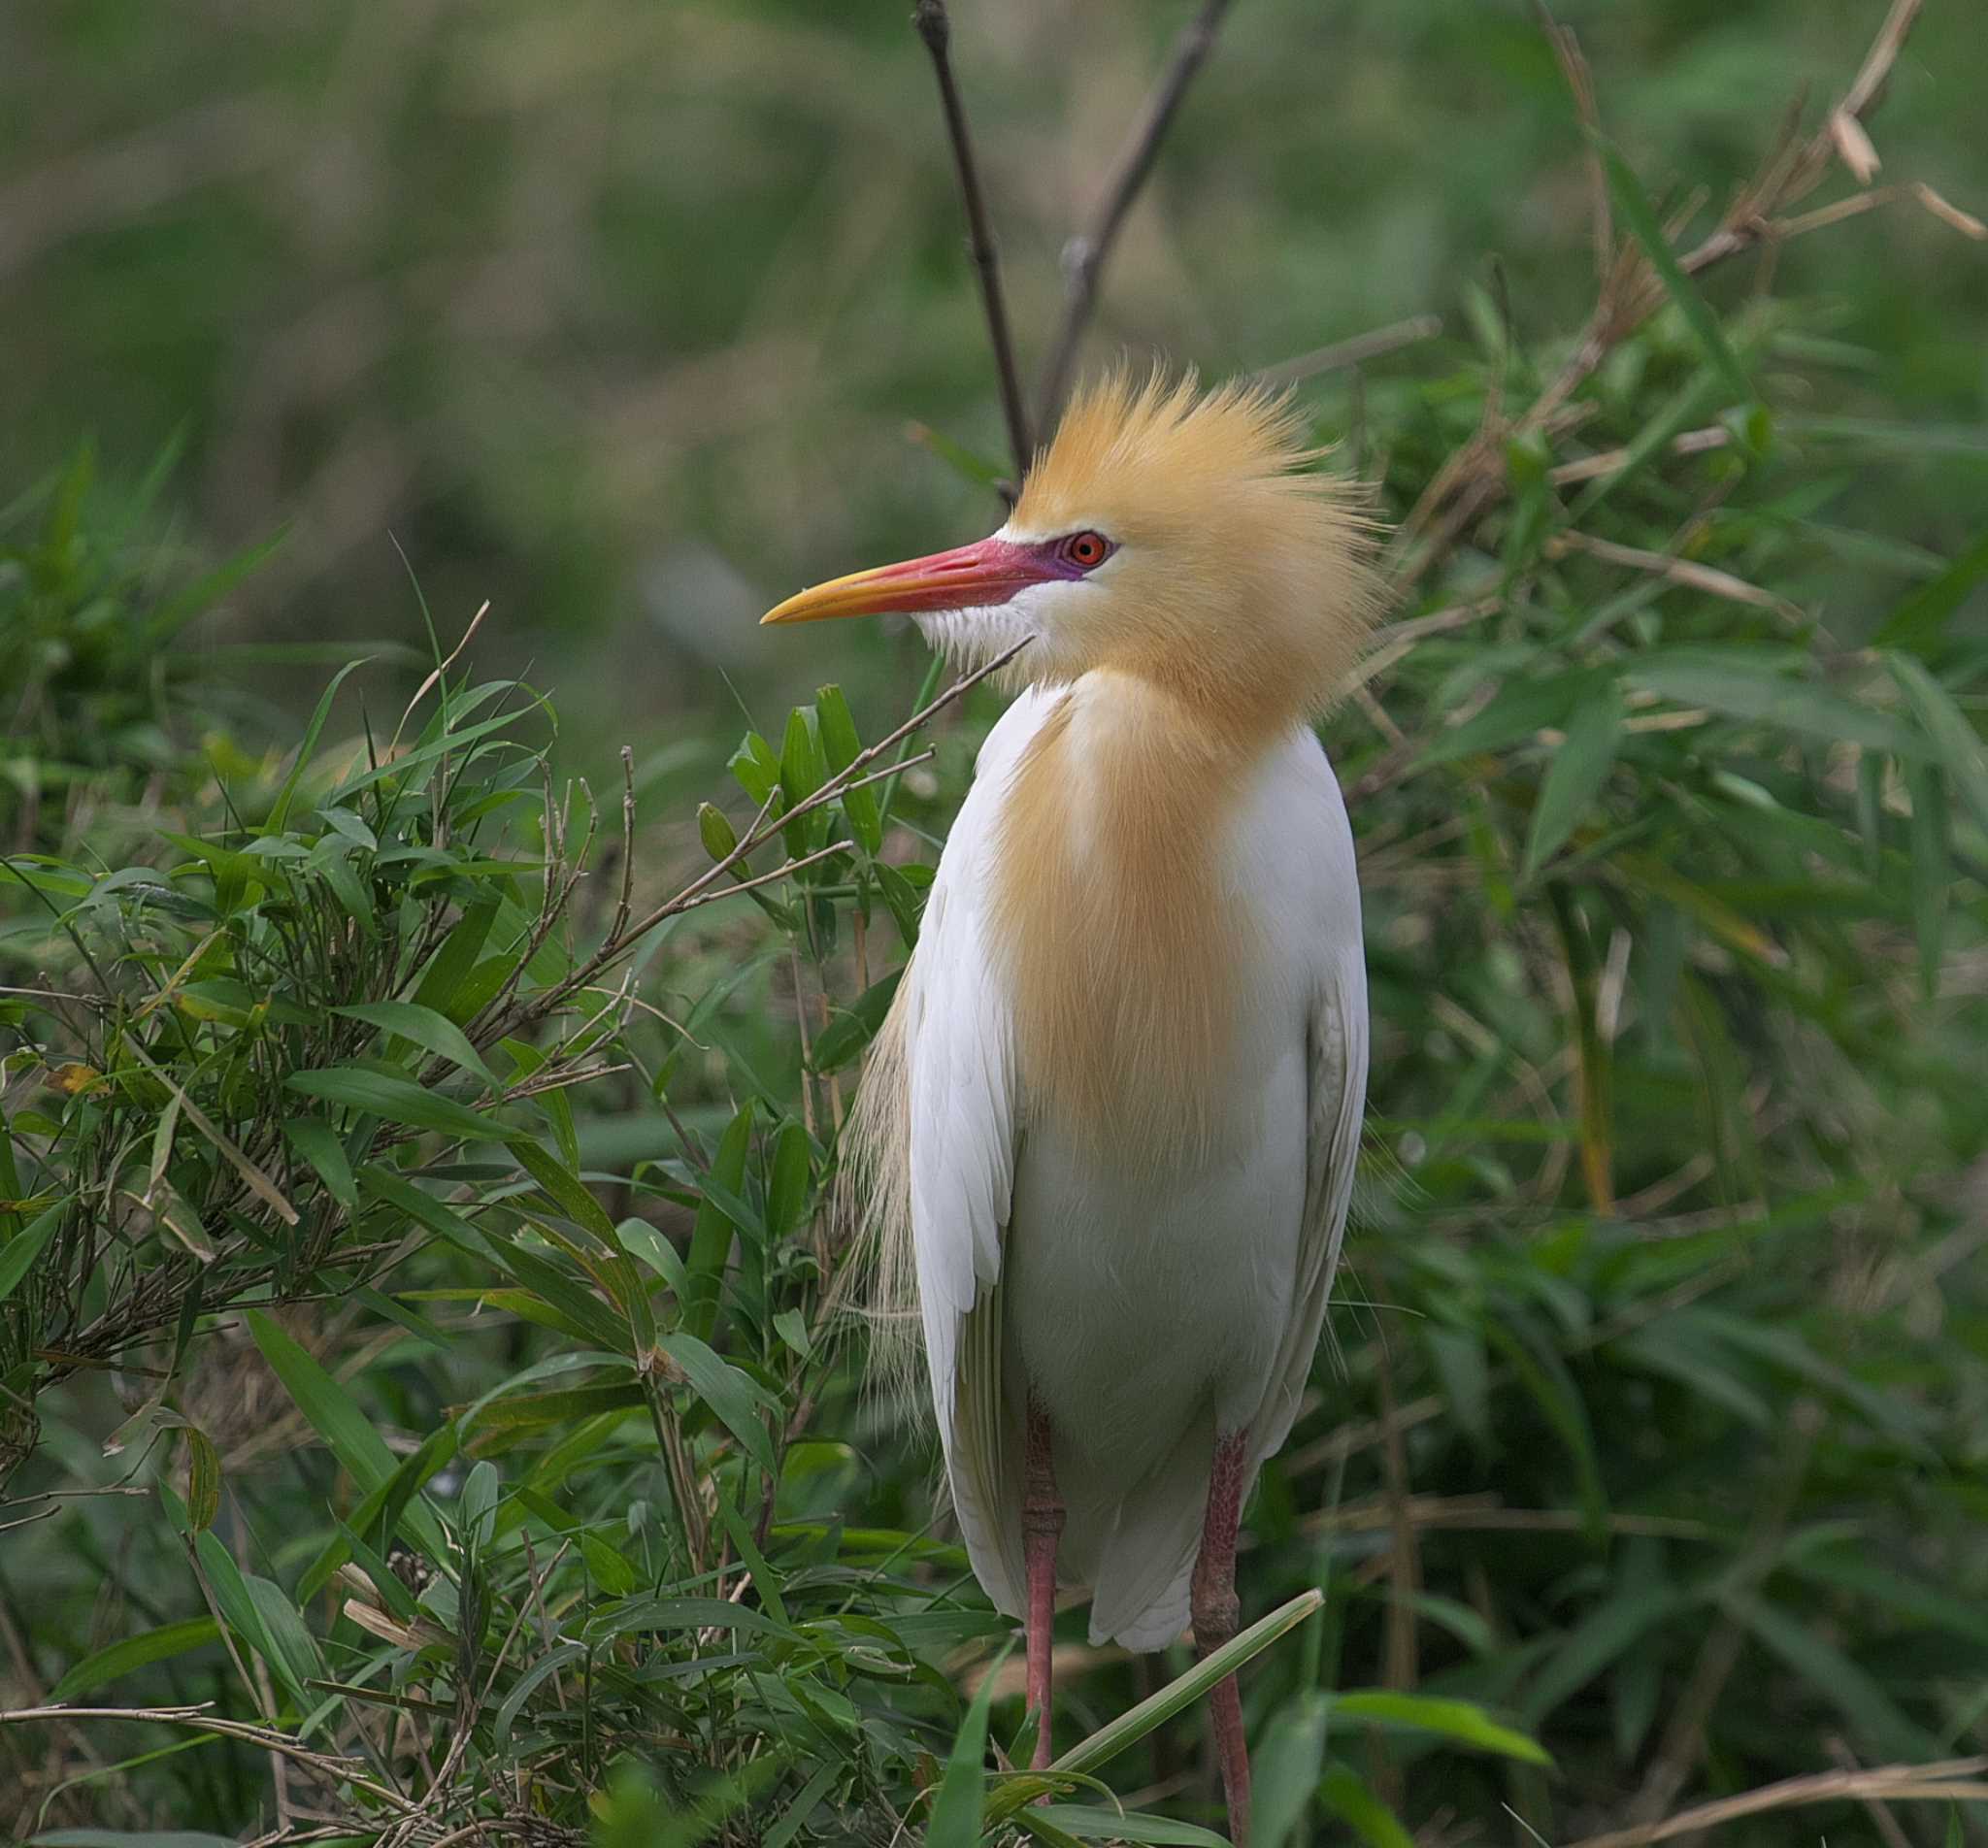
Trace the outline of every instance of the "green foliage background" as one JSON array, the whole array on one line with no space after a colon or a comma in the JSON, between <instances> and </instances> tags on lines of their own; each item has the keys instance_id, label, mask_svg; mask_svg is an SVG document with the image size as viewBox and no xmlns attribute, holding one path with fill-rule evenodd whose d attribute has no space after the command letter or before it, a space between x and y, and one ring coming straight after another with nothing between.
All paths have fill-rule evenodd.
<instances>
[{"instance_id":1,"label":"green foliage background","mask_svg":"<svg viewBox=\"0 0 1988 1848\"><path fill-rule=\"evenodd\" d=\"M77 6L6 25L0 327L18 361L1 540L0 1455L0 1828L81 1846L115 1831L414 1844L471 1828L622 1842L1208 1838L1220 1823L1192 1708L1145 1728L1126 1712L1187 1667L1069 1651L1057 1741L1101 1778L1036 1809L1001 1641L932 1495L929 1450L863 1393L829 1191L838 1118L995 701L979 690L874 757L927 670L909 637L841 634L775 657L749 618L797 580L984 527L999 424L921 52L895 10L594 7L303 9L252 23ZM1305 406L1399 522L1464 454L1483 498L1406 586L1367 684L1326 729L1360 834L1377 1044L1361 1222L1314 1400L1251 1511L1244 1616L1276 1618L1243 1680L1261 1779L1258 1841L1503 1837L1573 1841L1802 1774L1889 1766L1895 1827L1965 1839L1988 1687L1982 1610L1984 754L1988 302L1980 248L1908 200L1650 293L1561 415L1543 416L1596 292L1584 146L1539 24L1517 8L1314 8L1241 5L1107 280L1106 334L1227 372L1432 310L1441 336L1303 386ZM1871 7L1574 8L1615 145L1614 228L1639 278L1675 208L1702 237L1803 79L1839 94L1878 21ZM956 43L1030 352L1054 323L1054 254L1141 96L1175 12L961 9ZM1929 8L1871 126L1893 175L1978 207L1988 157L1965 124L1966 10ZM1743 1838L1790 1843L1866 1821L1781 1795Z\"/></svg>"}]
</instances>

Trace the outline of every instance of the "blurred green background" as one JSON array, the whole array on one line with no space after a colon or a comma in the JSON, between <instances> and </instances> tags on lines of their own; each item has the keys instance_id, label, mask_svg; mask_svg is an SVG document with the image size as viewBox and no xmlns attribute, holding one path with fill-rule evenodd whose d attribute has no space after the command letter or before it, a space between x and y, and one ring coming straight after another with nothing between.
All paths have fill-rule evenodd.
<instances>
[{"instance_id":1,"label":"blurred green background","mask_svg":"<svg viewBox=\"0 0 1988 1848\"><path fill-rule=\"evenodd\" d=\"M0 14L0 350L7 354L0 479L26 481L93 430L108 475L133 477L177 436L185 446L173 492L186 531L212 556L290 529L280 554L237 593L215 634L229 640L421 639L397 540L446 632L492 598L481 659L553 686L573 738L729 710L717 677L789 693L834 670L865 704L865 659L901 693L913 665L870 635L760 636L752 618L801 581L983 529L993 505L904 434L912 418L998 458L1002 430L929 70L902 1L352 5L50 0ZM1090 358L1156 348L1220 376L1430 311L1461 339L1460 290L1500 259L1521 339L1575 327L1593 292L1580 140L1537 18L1520 0L1245 0L1235 8L1111 263ZM1187 5L971 0L955 8L955 56L978 141L1024 360L1038 370L1060 309L1059 249L1088 210ZM1595 67L1603 120L1652 187L1675 199L1751 172L1794 97L1838 94L1882 16L1873 0L1588 0L1561 8ZM1907 203L1784 249L1776 287L1840 302L1840 336L1883 355L1872 401L1927 422L1979 422L1988 404L1988 289L1970 247ZM1977 208L1988 195L1988 153L1968 74L1980 60L1978 8L1946 0L1919 20L1876 123L1887 169ZM1867 484L1844 517L1950 555L1969 534L1981 484L1932 453ZM315 681L271 673L267 688L299 705ZM1441 362L1427 346L1390 363L1427 377ZM1713 286L1729 302L1749 285L1738 265Z\"/></svg>"},{"instance_id":2,"label":"blurred green background","mask_svg":"<svg viewBox=\"0 0 1988 1848\"><path fill-rule=\"evenodd\" d=\"M1988 1708L1981 1211L1988 255L1908 199L1720 268L1704 288L1749 369L1773 440L1758 452L1667 456L1562 529L1546 465L1661 436L1701 341L1673 305L1582 387L1574 438L1507 455L1508 501L1400 609L1375 705L1347 706L1332 745L1355 797L1379 1049L1340 1350L1251 1513L1250 1609L1325 1582L1334 1603L1292 1646L1257 1666L1251 1736L1297 1795L1290 1832L1375 1790L1364 1838L1506 1839L1504 1805L1567 1842L1646 1809L1841 1765L1924 1764L1979 1744ZM424 666L488 598L471 677L524 676L557 696L560 767L611 792L635 748L641 900L675 889L701 797L749 814L719 764L744 728L807 747L820 714L781 722L825 678L878 738L908 710L926 654L887 624L758 630L756 615L802 581L971 537L996 503L912 426L1001 464L1002 419L925 53L908 5L289 5L53 0L0 11L0 501L61 469L87 433L100 487L83 469L1 526L0 689L22 746L2 766L0 843L65 854L101 924L146 912L154 869L288 800L278 796L302 715L363 643L390 658L353 678L317 753L312 796L358 763L364 723L389 735ZM1583 141L1538 17L1517 0L1238 1L1114 254L1088 357L1161 351L1217 377L1434 314L1441 334L1379 362L1307 382L1303 401L1406 509L1484 415L1538 400L1595 294ZM568 1163L664 1242L694 1238L694 1138L758 1137L756 1162L812 1140L804 1008L845 1030L913 929L870 892L905 855L928 860L965 779L984 693L905 782L887 853L869 850L804 914L740 905L652 942L625 1036L647 1065L587 1088ZM1062 311L1059 260L1191 6L954 0L955 51L1033 382ZM1702 232L1806 96L1805 133L1865 53L1885 0L1564 4L1593 67L1604 124L1665 211L1695 205ZM228 1678L166 1519L149 1502L83 1496L0 1562L0 1670L28 1705L54 1688L210 1698L259 1712ZM723 1347L814 1421L796 1414L776 1568L811 1624L848 1614L836 1571L874 1561L791 1522L855 1522L867 1545L922 1532L930 1457L878 1415L844 1356L798 1353L729 1299ZM219 1449L231 1543L281 1602L340 1500L347 1464L311 1438L227 1312L211 1302L181 1401ZM344 1303L293 1319L404 1452L451 1428L461 1400L572 1364L544 1331L466 1308L424 1356ZM1988 209L1978 0L1932 0L1872 119L1885 182L1926 182L1962 210ZM27 1729L0 1734L0 1796L34 1775L60 1821L230 1830L265 1813L264 1766L248 1748L135 1760L123 1782ZM59 1008L0 1014L32 1188L92 1199L98 1106L63 1060L96 1055ZM861 1688L863 1731L807 1839L836 1842L845 1816L909 1813L949 1746L952 1680ZM575 1466L536 1429L505 1456L509 1494L529 1471L592 1538L674 1568L646 1426ZM1555 1756L1552 1779L1336 1709L1326 1694L1382 1680L1502 1714ZM23 1486L68 1496L127 1467L101 1453L131 1407L95 1376L44 1395L44 1447ZM174 1057L270 1138L259 1015L194 1012ZM865 1623L916 1611L921 1650L985 1639L988 1619L940 1552L866 1592ZM694 1788L763 1735L755 1662L729 1682L681 1686L706 1756L656 1762ZM1161 1806L1212 1818L1191 1716L1113 1775ZM192 632L195 657L142 658L200 566L285 534ZM1543 847L1561 729L1601 691L1623 701L1587 789ZM528 1757L557 1782L547 1800L578 1841L601 1768L537 1711ZM1065 1730L1089 1732L1164 1672L1076 1653ZM0 954L90 993L25 896L0 918ZM476 873L528 912L545 814ZM1863 1811L1795 1812L1728 1838L1798 1848ZM170 459L136 544L101 505ZM480 773L536 789L539 714ZM379 923L440 920L363 862ZM446 1252L399 1278L438 1304L470 1275ZM707 1423L698 1436L714 1496L752 1485ZM328 1662L348 1669L372 1645L311 1602ZM331 823L290 815L291 845L345 868ZM103 1666L124 1638L183 1631L128 1677ZM465 1809L489 1801L504 1746L462 1768ZM582 945L601 930L612 880L582 887ZM1488 586L1511 593L1494 621L1448 621ZM770 1299L808 1305L799 1243ZM1736 578L1652 577L1672 552ZM469 1533L462 1476L429 1493ZM1940 1838L1944 1806L1914 1811L1908 1839ZM838 919L874 921L876 969Z\"/></svg>"}]
</instances>

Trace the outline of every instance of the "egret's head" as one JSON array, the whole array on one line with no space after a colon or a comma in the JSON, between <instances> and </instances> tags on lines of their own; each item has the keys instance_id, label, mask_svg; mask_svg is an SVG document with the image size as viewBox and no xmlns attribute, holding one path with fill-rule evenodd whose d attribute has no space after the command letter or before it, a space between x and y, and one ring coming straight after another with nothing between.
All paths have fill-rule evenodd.
<instances>
[{"instance_id":1,"label":"egret's head","mask_svg":"<svg viewBox=\"0 0 1988 1848\"><path fill-rule=\"evenodd\" d=\"M1353 662L1378 604L1369 526L1342 481L1307 469L1317 458L1287 397L1253 385L1225 385L1202 394L1193 379L1136 382L1120 370L1078 395L1031 470L1010 520L990 538L947 552L852 575L800 593L763 617L769 624L859 613L911 612L934 644L968 662L984 661L1025 637L1031 642L1011 672L1025 681L1062 682L1101 668L1155 680L1195 701L1279 717L1321 708Z\"/></svg>"}]
</instances>

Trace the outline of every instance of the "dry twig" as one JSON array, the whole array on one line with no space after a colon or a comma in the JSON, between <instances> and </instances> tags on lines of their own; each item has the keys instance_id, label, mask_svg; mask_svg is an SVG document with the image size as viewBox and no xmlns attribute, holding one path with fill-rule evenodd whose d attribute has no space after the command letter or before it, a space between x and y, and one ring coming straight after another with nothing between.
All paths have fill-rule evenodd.
<instances>
[{"instance_id":1,"label":"dry twig","mask_svg":"<svg viewBox=\"0 0 1988 1848\"><path fill-rule=\"evenodd\" d=\"M1408 317L1331 345L1324 346L1257 372L1256 380L1270 386L1286 386L1324 373L1357 366L1440 335L1443 329L1441 316L1432 314Z\"/></svg>"},{"instance_id":2,"label":"dry twig","mask_svg":"<svg viewBox=\"0 0 1988 1848\"><path fill-rule=\"evenodd\" d=\"M949 55L950 24L944 0L918 0L912 20L932 59L968 225L970 252L978 278L1017 482L1027 471L1031 455L1030 434L999 275L997 248L992 237L969 132Z\"/></svg>"},{"instance_id":3,"label":"dry twig","mask_svg":"<svg viewBox=\"0 0 1988 1848\"><path fill-rule=\"evenodd\" d=\"M1231 0L1207 0L1176 40L1170 61L1115 165L1089 227L1071 239L1062 254L1066 282L1066 313L1044 375L1041 403L1041 422L1050 428L1068 391L1079 347L1094 311L1100 275L1128 213L1150 173L1160 146L1192 81L1209 53Z\"/></svg>"},{"instance_id":4,"label":"dry twig","mask_svg":"<svg viewBox=\"0 0 1988 1848\"><path fill-rule=\"evenodd\" d=\"M1977 1775L1988 1768L1988 1759L1977 1757L1919 1765L1899 1765L1876 1769L1826 1772L1789 1778L1730 1798L1706 1803L1656 1822L1593 1835L1571 1845L1574 1848L1635 1848L1776 1810L1833 1801L1976 1801L1988 1797L1988 1786Z\"/></svg>"}]
</instances>

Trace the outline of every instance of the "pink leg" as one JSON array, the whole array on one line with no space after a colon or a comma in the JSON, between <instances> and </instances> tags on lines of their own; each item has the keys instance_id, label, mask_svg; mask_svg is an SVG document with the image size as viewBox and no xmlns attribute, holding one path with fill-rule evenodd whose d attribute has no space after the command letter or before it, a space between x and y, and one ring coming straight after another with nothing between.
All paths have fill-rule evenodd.
<instances>
[{"instance_id":1,"label":"pink leg","mask_svg":"<svg viewBox=\"0 0 1988 1848\"><path fill-rule=\"evenodd\" d=\"M1236 1635L1241 1612L1235 1586L1235 1557L1243 1488L1247 1433L1240 1432L1217 1440L1200 1551L1192 1582L1191 1612L1196 1648L1204 1658ZM1236 1675L1231 1674L1219 1683L1210 1697L1211 1717L1234 1848L1247 1848L1250 1814L1250 1774Z\"/></svg>"},{"instance_id":2,"label":"pink leg","mask_svg":"<svg viewBox=\"0 0 1988 1848\"><path fill-rule=\"evenodd\" d=\"M1027 1416L1023 1523L1028 1593L1026 1634L1028 1705L1039 1723L1031 1768L1046 1768L1051 1757L1050 1706L1052 1694L1051 1662L1058 1541L1065 1523L1065 1507L1058 1495L1053 1468L1050 1430L1046 1414L1032 1402Z\"/></svg>"}]
</instances>

